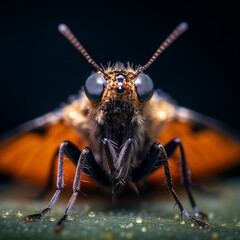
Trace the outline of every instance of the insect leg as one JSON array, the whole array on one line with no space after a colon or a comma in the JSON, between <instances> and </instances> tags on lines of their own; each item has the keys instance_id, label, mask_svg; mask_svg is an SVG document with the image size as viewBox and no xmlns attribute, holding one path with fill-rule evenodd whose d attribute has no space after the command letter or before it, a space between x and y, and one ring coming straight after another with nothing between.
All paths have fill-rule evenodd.
<instances>
[{"instance_id":1,"label":"insect leg","mask_svg":"<svg viewBox=\"0 0 240 240\"><path fill-rule=\"evenodd\" d=\"M96 161L92 152L90 148L89 151L88 155L87 153L85 165L86 167L83 169L85 173L102 185L107 186L105 187L110 187L111 185L108 178L106 173L100 166Z\"/></svg>"},{"instance_id":2,"label":"insect leg","mask_svg":"<svg viewBox=\"0 0 240 240\"><path fill-rule=\"evenodd\" d=\"M168 162L168 157L166 152L162 145L159 143L158 142L156 147L159 149L159 160L161 161L164 168L166 181L167 186L174 199L180 210L182 214L184 214L186 218L193 222L193 223L205 228L207 228L209 225L206 223L198 220L192 217L183 207L178 197L173 188L172 182L169 165Z\"/></svg>"},{"instance_id":3,"label":"insect leg","mask_svg":"<svg viewBox=\"0 0 240 240\"><path fill-rule=\"evenodd\" d=\"M117 178L116 180L117 174L117 170L114 163L117 161L117 154L111 143L108 139L104 138L102 141L102 143L104 147L106 158L108 165L109 170L111 178L111 179L108 180L111 182L112 192L112 201L115 202L117 192L119 192L119 187L121 187L120 181Z\"/></svg>"},{"instance_id":4,"label":"insect leg","mask_svg":"<svg viewBox=\"0 0 240 240\"><path fill-rule=\"evenodd\" d=\"M64 155L69 156L76 158L77 157L78 159L81 153L79 149L76 147L70 142L68 141L64 141L61 145L59 149L58 167L57 180L57 189L49 203L47 207L40 212L36 214L34 214L28 215L24 217L24 220L29 221L36 220L34 219L39 219L48 212L50 211L56 202L61 192L64 187L64 173L63 171Z\"/></svg>"},{"instance_id":5,"label":"insect leg","mask_svg":"<svg viewBox=\"0 0 240 240\"><path fill-rule=\"evenodd\" d=\"M159 156L159 152L157 148L156 150L156 143L153 143L151 147L146 156L139 166L136 168L134 168L132 174L131 179L133 182L137 182L141 181L154 171L158 169L158 167L161 167L163 163L158 160Z\"/></svg>"},{"instance_id":6,"label":"insect leg","mask_svg":"<svg viewBox=\"0 0 240 240\"><path fill-rule=\"evenodd\" d=\"M75 176L73 184L73 193L71 197L65 210L65 212L63 216L58 222L55 228L55 232L57 232L61 231L68 216L71 209L72 209L73 205L76 200L77 196L80 191L80 188L81 176L84 166L84 164L83 164L86 158L86 157L90 150L87 148L85 148L80 155L77 165L77 170L76 168Z\"/></svg>"},{"instance_id":7,"label":"insect leg","mask_svg":"<svg viewBox=\"0 0 240 240\"><path fill-rule=\"evenodd\" d=\"M134 181L139 181L143 179L140 174L144 174L144 178L145 177L156 169L156 165L158 167L163 166L164 168L165 174L166 184L170 192L174 199L182 214L184 214L186 218L193 222L193 223L197 225L205 228L209 226L208 224L196 219L196 218L192 217L183 207L173 187L170 170L168 162L168 157L166 152L164 148L161 144L157 142L152 145L149 152L144 160L140 166L133 172L132 179Z\"/></svg>"},{"instance_id":8,"label":"insect leg","mask_svg":"<svg viewBox=\"0 0 240 240\"><path fill-rule=\"evenodd\" d=\"M205 213L201 212L197 206L191 191L190 189L189 170L188 168L186 159L183 146L181 141L177 138L176 138L172 140L165 146L165 150L169 158L170 157L174 154L174 153L179 146L181 158L181 171L183 184L188 196L189 200L194 211L194 212L202 218L207 218L207 216Z\"/></svg>"},{"instance_id":9,"label":"insect leg","mask_svg":"<svg viewBox=\"0 0 240 240\"><path fill-rule=\"evenodd\" d=\"M113 146L113 145L109 139L105 138L102 140L102 144L103 144L106 157L106 159L111 177L110 182L111 180L112 186L112 191L113 201L114 199L116 194L120 192L121 188L125 183L125 181L124 180L127 174L130 164L129 159L130 161L132 151L132 147L133 139L131 138L127 139L123 145L120 152L118 154L116 151Z\"/></svg>"}]
</instances>

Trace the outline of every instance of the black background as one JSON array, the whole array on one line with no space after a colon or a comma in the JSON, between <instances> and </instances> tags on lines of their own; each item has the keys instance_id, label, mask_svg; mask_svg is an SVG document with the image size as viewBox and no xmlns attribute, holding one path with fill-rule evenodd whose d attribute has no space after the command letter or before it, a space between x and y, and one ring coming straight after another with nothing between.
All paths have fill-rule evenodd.
<instances>
[{"instance_id":1,"label":"black background","mask_svg":"<svg viewBox=\"0 0 240 240\"><path fill-rule=\"evenodd\" d=\"M71 95L77 93L88 76L94 69L57 31L58 23L66 23L82 43L97 63L114 62L118 60L142 65L146 63L163 40L181 21L188 21L190 29L182 36L158 58L156 62L146 71L154 81L156 88L161 88L177 100L179 104L218 119L226 123L240 131L239 102L239 84L240 70L239 65L240 47L238 7L229 1L225 3L216 2L211 4L200 1L184 2L180 1L176 2L131 1L100 1L52 2L47 4L35 1L27 3L10 1L0 2L0 97L0 132L4 131L56 108Z\"/></svg>"}]
</instances>

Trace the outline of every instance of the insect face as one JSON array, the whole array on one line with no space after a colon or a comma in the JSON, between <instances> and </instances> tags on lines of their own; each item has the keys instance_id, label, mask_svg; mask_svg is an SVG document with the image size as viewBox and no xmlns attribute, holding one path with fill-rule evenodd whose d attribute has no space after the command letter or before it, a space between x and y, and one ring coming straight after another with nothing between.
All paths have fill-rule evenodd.
<instances>
[{"instance_id":1,"label":"insect face","mask_svg":"<svg viewBox=\"0 0 240 240\"><path fill-rule=\"evenodd\" d=\"M146 102L151 99L154 91L153 83L150 77L145 74L141 73L138 74L138 71L128 66L126 69L122 63L118 63L108 68L102 73L101 72L92 74L87 80L84 87L85 93L89 100L93 103L98 103L102 100L103 101L108 101L110 100L104 98L106 97L118 100L131 100L137 96L139 102ZM103 100L101 99L104 94Z\"/></svg>"},{"instance_id":2,"label":"insect face","mask_svg":"<svg viewBox=\"0 0 240 240\"><path fill-rule=\"evenodd\" d=\"M108 68L102 72L95 73L90 76L87 80L84 87L85 94L90 102L89 105L89 112L94 111L96 114L96 118L99 124L105 123L107 118L114 115L123 120L125 115L128 117L132 117L132 123L137 119L139 114L143 111L144 103L150 100L153 94L154 90L153 83L150 77L142 73L138 73L138 69L134 69L128 65L126 68L123 64L118 62L114 65Z\"/></svg>"}]
</instances>

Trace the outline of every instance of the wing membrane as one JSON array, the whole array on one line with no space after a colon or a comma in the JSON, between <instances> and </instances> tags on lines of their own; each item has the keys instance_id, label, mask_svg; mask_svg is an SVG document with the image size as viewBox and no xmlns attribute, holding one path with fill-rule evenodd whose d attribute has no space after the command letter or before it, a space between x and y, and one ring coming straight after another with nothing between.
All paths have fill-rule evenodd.
<instances>
[{"instance_id":1,"label":"wing membrane","mask_svg":"<svg viewBox=\"0 0 240 240\"><path fill-rule=\"evenodd\" d=\"M188 165L193 179L206 179L214 176L218 174L232 169L236 166L240 166L240 139L235 132L217 121L194 112L185 108L176 107L174 118L163 126L158 136L158 140L165 145L167 143L174 138L179 138L183 144ZM180 156L177 151L173 157L174 161L170 161L171 171L174 179L179 180L180 176ZM155 181L159 175L163 176L163 172L162 169L155 173L149 178Z\"/></svg>"},{"instance_id":2,"label":"wing membrane","mask_svg":"<svg viewBox=\"0 0 240 240\"><path fill-rule=\"evenodd\" d=\"M56 153L62 141L67 140L71 141L81 149L86 146L86 142L83 141L82 137L71 128L65 124L59 121L45 122L41 125L34 125L34 121L22 126L28 126L25 128L21 126L18 136L8 138L4 141L0 143L0 173L6 175L10 176L14 179L34 183L40 185L46 184L50 174L52 162L55 161L55 175L57 168L57 155ZM65 168L65 172L67 176L66 186L73 180L75 168L74 164L69 161L66 161Z\"/></svg>"}]
</instances>

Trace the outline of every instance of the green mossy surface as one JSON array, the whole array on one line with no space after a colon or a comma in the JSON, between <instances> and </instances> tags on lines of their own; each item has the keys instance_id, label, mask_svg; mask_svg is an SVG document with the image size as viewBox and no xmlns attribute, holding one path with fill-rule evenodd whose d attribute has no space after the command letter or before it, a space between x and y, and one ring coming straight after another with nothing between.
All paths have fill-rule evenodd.
<instances>
[{"instance_id":1,"label":"green mossy surface","mask_svg":"<svg viewBox=\"0 0 240 240\"><path fill-rule=\"evenodd\" d=\"M209 215L208 223L211 226L207 229L201 229L197 226L193 226L185 217L181 218L180 213L177 206L174 207L174 202L169 194L164 195L155 199L150 199L139 201L137 199L133 205L127 206L112 207L102 201L85 198L84 199L80 196L74 207L62 232L57 234L53 230L57 221L63 214L67 201L63 200L57 203L54 209L40 220L31 222L25 222L22 217L30 213L35 213L45 207L48 202L47 197L40 201L35 201L30 198L19 197L21 193L21 188L14 192L14 189L5 191L1 194L0 205L0 239L89 239L103 239L107 240L116 239L189 239L211 239L215 240L222 239L240 239L240 179L235 179L230 181L220 182L205 186L205 188L219 192L219 196L210 196L206 194L198 193L194 194L200 208ZM184 193L179 194L183 204L190 213L192 213L189 203Z\"/></svg>"}]
</instances>

